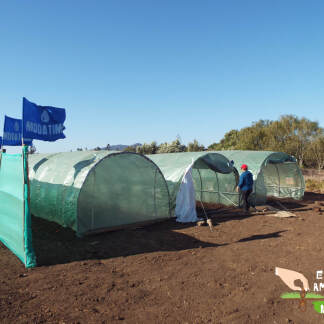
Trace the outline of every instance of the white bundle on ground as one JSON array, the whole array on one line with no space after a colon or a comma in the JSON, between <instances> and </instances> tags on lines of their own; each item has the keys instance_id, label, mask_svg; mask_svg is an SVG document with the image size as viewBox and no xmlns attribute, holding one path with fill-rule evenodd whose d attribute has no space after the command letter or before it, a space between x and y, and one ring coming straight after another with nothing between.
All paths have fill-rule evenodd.
<instances>
[{"instance_id":1,"label":"white bundle on ground","mask_svg":"<svg viewBox=\"0 0 324 324\"><path fill-rule=\"evenodd\" d=\"M268 216L272 216L280 218L286 218L293 217L297 217L294 213L287 211L279 211L273 214L269 214Z\"/></svg>"}]
</instances>

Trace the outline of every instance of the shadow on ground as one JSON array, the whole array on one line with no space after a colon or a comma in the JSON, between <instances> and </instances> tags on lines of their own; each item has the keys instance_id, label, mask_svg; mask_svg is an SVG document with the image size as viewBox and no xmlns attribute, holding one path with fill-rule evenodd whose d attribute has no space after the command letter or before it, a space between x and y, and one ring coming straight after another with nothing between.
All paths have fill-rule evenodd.
<instances>
[{"instance_id":1,"label":"shadow on ground","mask_svg":"<svg viewBox=\"0 0 324 324\"><path fill-rule=\"evenodd\" d=\"M238 240L237 243L240 242L246 242L256 240L260 240L272 238L278 238L282 236L280 234L287 231L288 230L282 230L284 231L279 231L266 234L256 235L254 235Z\"/></svg>"},{"instance_id":2,"label":"shadow on ground","mask_svg":"<svg viewBox=\"0 0 324 324\"><path fill-rule=\"evenodd\" d=\"M266 205L256 206L260 211L268 205L272 206L275 208L280 210L303 211L309 211L313 209L307 205L314 203L316 201L317 201L324 205L324 194L309 192L305 192L303 200L295 200L291 198L281 198L269 197L267 200ZM197 205L197 211L199 217L205 218L205 213L211 218L213 219L214 224L227 221L237 220L241 220L252 216L256 216L256 214L253 214L253 209L251 215L245 215L241 209L236 207L230 206L223 206L215 204L206 204L205 212L201 207ZM257 216L263 216L261 214Z\"/></svg>"},{"instance_id":3,"label":"shadow on ground","mask_svg":"<svg viewBox=\"0 0 324 324\"><path fill-rule=\"evenodd\" d=\"M77 261L93 259L103 259L161 251L177 251L197 248L216 247L227 244L214 244L201 241L182 233L176 232L176 230L195 225L191 224L178 224L171 220L141 228L115 231L78 238L72 230L51 222L33 216L32 220L33 240L33 244L37 259L38 265L47 265L62 264Z\"/></svg>"},{"instance_id":4,"label":"shadow on ground","mask_svg":"<svg viewBox=\"0 0 324 324\"><path fill-rule=\"evenodd\" d=\"M324 194L311 192L305 192L304 199L302 200L308 203L314 203L316 201L320 201L324 203Z\"/></svg>"},{"instance_id":5,"label":"shadow on ground","mask_svg":"<svg viewBox=\"0 0 324 324\"><path fill-rule=\"evenodd\" d=\"M223 208L215 209L210 209L205 211L209 218L212 218L214 226L215 225L223 222L236 220L237 221L244 220L242 219L248 218L255 215L251 214L245 215L242 209L240 209L232 207L227 207ZM199 218L205 218L205 214L201 209L197 208L197 213Z\"/></svg>"},{"instance_id":6,"label":"shadow on ground","mask_svg":"<svg viewBox=\"0 0 324 324\"><path fill-rule=\"evenodd\" d=\"M294 209L298 209L305 207L305 204L302 203L302 201L296 201L292 199L281 199L271 198L267 200L267 204L279 209L282 209L281 205L282 206L286 207L285 208L293 210Z\"/></svg>"},{"instance_id":7,"label":"shadow on ground","mask_svg":"<svg viewBox=\"0 0 324 324\"><path fill-rule=\"evenodd\" d=\"M75 232L67 228L64 228L57 224L33 216L32 222L33 238L33 244L37 257L38 265L49 265L60 264L91 259L103 259L162 251L178 251L190 249L209 247L216 247L228 244L216 244L204 242L199 240L194 237L176 231L196 225L192 223L188 224L180 224L172 220L165 221L161 223L130 230L130 229L104 233L82 238L76 237ZM230 207L221 207L217 205L211 205L206 211L216 227L218 223L229 221L239 221L249 217L263 217L263 215L244 215L241 209ZM324 195L315 193L306 192L303 201L281 200L279 201L288 209L308 210L305 203L313 203L316 201L324 201ZM236 243L264 239L280 237L281 231L267 234L255 235L240 240ZM198 214L203 217L203 211L197 207Z\"/></svg>"}]
</instances>

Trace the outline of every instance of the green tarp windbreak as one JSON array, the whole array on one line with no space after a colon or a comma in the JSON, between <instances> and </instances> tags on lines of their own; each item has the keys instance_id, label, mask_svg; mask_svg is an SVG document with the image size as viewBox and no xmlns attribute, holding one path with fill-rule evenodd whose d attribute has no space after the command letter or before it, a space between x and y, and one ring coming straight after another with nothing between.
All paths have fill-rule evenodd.
<instances>
[{"instance_id":1,"label":"green tarp windbreak","mask_svg":"<svg viewBox=\"0 0 324 324\"><path fill-rule=\"evenodd\" d=\"M0 239L23 263L27 268L36 266L36 260L32 245L31 219L29 207L28 192L27 163L27 146L24 146L22 154L9 154L1 153L0 178Z\"/></svg>"}]
</instances>

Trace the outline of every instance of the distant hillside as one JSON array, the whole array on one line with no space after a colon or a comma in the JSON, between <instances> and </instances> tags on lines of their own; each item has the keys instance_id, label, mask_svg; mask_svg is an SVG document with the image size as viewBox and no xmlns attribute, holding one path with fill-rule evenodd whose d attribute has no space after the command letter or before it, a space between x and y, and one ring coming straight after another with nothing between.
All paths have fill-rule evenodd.
<instances>
[{"instance_id":1,"label":"distant hillside","mask_svg":"<svg viewBox=\"0 0 324 324\"><path fill-rule=\"evenodd\" d=\"M142 146L142 144L140 143L134 143L136 144L128 145L120 144L114 145L110 145L109 150L112 150L121 151L130 146L133 147ZM104 149L106 148L101 148Z\"/></svg>"}]
</instances>

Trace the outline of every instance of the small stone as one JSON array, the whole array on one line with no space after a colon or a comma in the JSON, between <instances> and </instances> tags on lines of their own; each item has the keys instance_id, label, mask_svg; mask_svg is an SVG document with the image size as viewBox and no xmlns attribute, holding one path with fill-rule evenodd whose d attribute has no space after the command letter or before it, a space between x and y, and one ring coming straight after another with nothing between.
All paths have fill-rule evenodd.
<instances>
[{"instance_id":1,"label":"small stone","mask_svg":"<svg viewBox=\"0 0 324 324\"><path fill-rule=\"evenodd\" d=\"M198 221L197 224L197 226L201 226L205 225L205 221Z\"/></svg>"}]
</instances>

